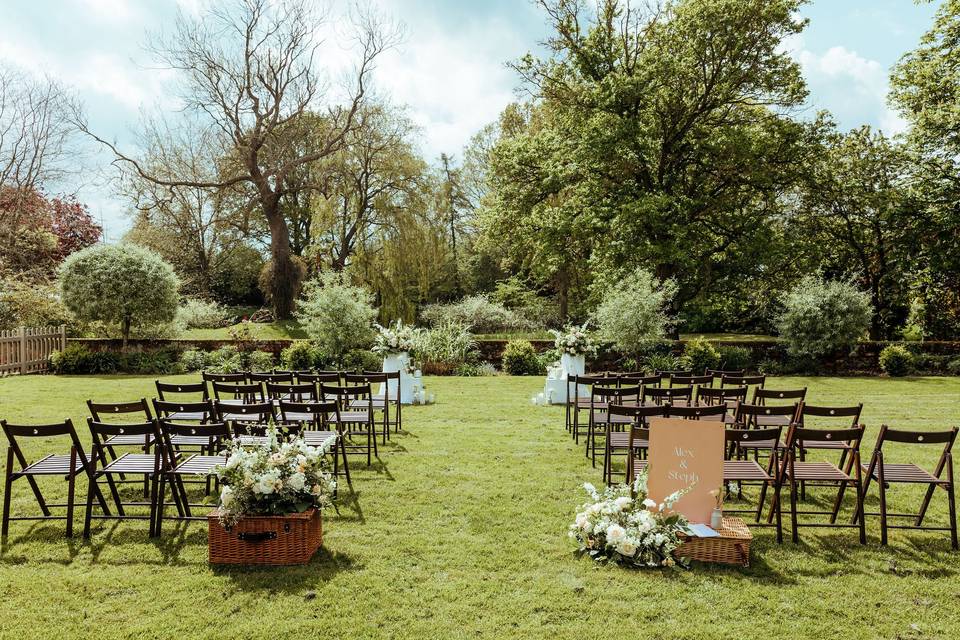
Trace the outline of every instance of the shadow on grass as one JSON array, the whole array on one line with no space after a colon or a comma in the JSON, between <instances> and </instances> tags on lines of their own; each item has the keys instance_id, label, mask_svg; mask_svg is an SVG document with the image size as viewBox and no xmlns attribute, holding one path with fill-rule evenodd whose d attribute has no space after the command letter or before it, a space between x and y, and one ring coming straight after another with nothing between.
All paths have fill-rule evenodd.
<instances>
[{"instance_id":1,"label":"shadow on grass","mask_svg":"<svg viewBox=\"0 0 960 640\"><path fill-rule=\"evenodd\" d=\"M211 565L211 570L215 575L228 577L236 587L244 591L269 591L270 593L301 594L304 589L330 580L342 571L355 571L363 569L363 565L355 562L351 556L340 552L333 552L322 546L307 565L269 566L247 566ZM306 597L311 598L316 595L308 593Z\"/></svg>"}]
</instances>

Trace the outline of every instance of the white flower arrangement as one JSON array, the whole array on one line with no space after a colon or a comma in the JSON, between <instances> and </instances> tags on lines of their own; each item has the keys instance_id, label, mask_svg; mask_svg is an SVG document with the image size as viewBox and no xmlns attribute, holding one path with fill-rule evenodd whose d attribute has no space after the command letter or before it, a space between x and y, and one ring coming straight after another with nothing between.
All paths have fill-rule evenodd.
<instances>
[{"instance_id":1,"label":"white flower arrangement","mask_svg":"<svg viewBox=\"0 0 960 640\"><path fill-rule=\"evenodd\" d=\"M549 330L555 337L554 345L556 349L563 353L575 356L592 354L596 351L596 347L591 338L587 328L587 322L581 326L571 326L565 327L563 331Z\"/></svg>"},{"instance_id":2,"label":"white flower arrangement","mask_svg":"<svg viewBox=\"0 0 960 640\"><path fill-rule=\"evenodd\" d=\"M222 486L219 507L219 519L224 526L231 526L247 515L280 515L303 512L312 507L322 508L330 505L337 481L329 470L329 463L325 456L333 450L338 436L331 436L318 447L308 446L301 437L293 437L281 443L275 428L268 430L266 446L256 445L244 446L235 441L229 449L226 463L214 469Z\"/></svg>"},{"instance_id":3,"label":"white flower arrangement","mask_svg":"<svg viewBox=\"0 0 960 640\"><path fill-rule=\"evenodd\" d=\"M588 554L596 561L611 561L627 565L647 567L660 567L685 566L685 560L673 558L673 552L682 544L679 535L689 523L682 515L672 511L673 506L686 491L675 492L659 503L649 498L647 492L647 472L645 468L638 476L632 488L624 484L607 487L601 494L591 483L584 484L584 488L591 497L591 501L582 505L569 531L569 536L578 543L580 552Z\"/></svg>"},{"instance_id":4,"label":"white flower arrangement","mask_svg":"<svg viewBox=\"0 0 960 640\"><path fill-rule=\"evenodd\" d=\"M399 319L395 324L387 327L375 325L378 332L376 338L373 352L383 356L405 352L411 352L415 350L419 341L421 330L409 325L404 325Z\"/></svg>"}]
</instances>

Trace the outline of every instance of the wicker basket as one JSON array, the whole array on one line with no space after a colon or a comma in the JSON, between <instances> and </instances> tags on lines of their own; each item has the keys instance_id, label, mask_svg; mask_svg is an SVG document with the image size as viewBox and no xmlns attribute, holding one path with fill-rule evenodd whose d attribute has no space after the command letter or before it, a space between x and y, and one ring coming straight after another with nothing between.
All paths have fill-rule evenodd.
<instances>
[{"instance_id":1,"label":"wicker basket","mask_svg":"<svg viewBox=\"0 0 960 640\"><path fill-rule=\"evenodd\" d=\"M208 514L208 541L209 563L216 564L265 565L295 565L308 563L322 543L322 524L320 510L310 509L305 512L278 516L251 516L242 518L236 525L225 529L220 523L218 510Z\"/></svg>"},{"instance_id":2,"label":"wicker basket","mask_svg":"<svg viewBox=\"0 0 960 640\"><path fill-rule=\"evenodd\" d=\"M681 534L681 538L686 541L673 552L675 557L683 557L702 562L737 565L748 567L750 560L750 547L753 536L742 519L734 517L724 517L719 537L701 538L689 537Z\"/></svg>"}]
</instances>

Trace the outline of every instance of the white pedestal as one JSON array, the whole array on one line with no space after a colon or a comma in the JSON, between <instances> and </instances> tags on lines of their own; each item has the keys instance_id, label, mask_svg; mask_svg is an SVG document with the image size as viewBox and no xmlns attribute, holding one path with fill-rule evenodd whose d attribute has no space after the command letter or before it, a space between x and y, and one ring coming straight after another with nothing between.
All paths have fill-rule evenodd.
<instances>
[{"instance_id":1,"label":"white pedestal","mask_svg":"<svg viewBox=\"0 0 960 640\"><path fill-rule=\"evenodd\" d=\"M561 357L560 367L549 369L544 391L544 396L547 404L565 404L567 400L567 375L585 375L585 357L581 355L575 356L565 353ZM577 392L581 397L586 397L590 394L586 385L579 385Z\"/></svg>"},{"instance_id":2,"label":"white pedestal","mask_svg":"<svg viewBox=\"0 0 960 640\"><path fill-rule=\"evenodd\" d=\"M424 392L421 380L413 376L409 371L409 354L405 352L394 354L389 354L384 357L382 372L400 372L399 389L399 396L401 404L413 404L415 394L420 398L424 398ZM389 380L389 396L392 400L398 397L398 380ZM379 394L383 396L385 389L381 383Z\"/></svg>"}]
</instances>

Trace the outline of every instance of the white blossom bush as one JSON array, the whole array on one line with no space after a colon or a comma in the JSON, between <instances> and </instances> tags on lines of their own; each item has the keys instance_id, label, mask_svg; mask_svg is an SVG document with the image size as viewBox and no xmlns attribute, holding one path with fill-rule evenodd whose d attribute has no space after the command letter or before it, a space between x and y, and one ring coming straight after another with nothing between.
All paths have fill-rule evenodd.
<instances>
[{"instance_id":1,"label":"white blossom bush","mask_svg":"<svg viewBox=\"0 0 960 640\"><path fill-rule=\"evenodd\" d=\"M298 306L297 317L307 334L312 338L319 349L336 363L340 363L349 352L360 349L368 349L373 341L373 323L377 313L373 305L373 295L363 288L350 284L342 274L327 272L306 283L303 299Z\"/></svg>"},{"instance_id":2,"label":"white blossom bush","mask_svg":"<svg viewBox=\"0 0 960 640\"><path fill-rule=\"evenodd\" d=\"M222 486L219 507L219 519L224 526L232 526L245 516L280 515L303 512L313 507L322 508L330 505L336 486L336 480L329 468L330 464L326 457L336 445L337 436L331 436L318 447L310 447L298 436L281 442L275 429L271 428L267 433L268 445L244 446L235 441L229 449L226 464L216 467L215 472Z\"/></svg>"},{"instance_id":3,"label":"white blossom bush","mask_svg":"<svg viewBox=\"0 0 960 640\"><path fill-rule=\"evenodd\" d=\"M579 546L580 553L588 555L596 561L610 561L625 565L648 567L669 567L687 564L683 558L677 559L672 555L682 542L679 535L689 523L682 515L672 511L673 506L686 491L674 492L660 504L649 498L647 488L647 470L643 469L637 477L631 495L631 487L624 484L611 486L600 492L590 483L583 485L592 500L581 506L569 531L569 535Z\"/></svg>"},{"instance_id":4,"label":"white blossom bush","mask_svg":"<svg viewBox=\"0 0 960 640\"><path fill-rule=\"evenodd\" d=\"M783 310L776 319L777 330L787 345L791 355L799 357L820 358L844 351L849 353L860 339L866 336L870 325L873 309L869 294L859 290L851 283L846 281L825 281L815 276L805 276L786 294Z\"/></svg>"},{"instance_id":5,"label":"white blossom bush","mask_svg":"<svg viewBox=\"0 0 960 640\"><path fill-rule=\"evenodd\" d=\"M638 353L643 347L664 338L668 330L676 324L677 320L668 314L668 306L677 293L677 284L672 280L658 281L649 271L638 269L630 275L609 285L603 293L601 301L593 315L600 338L611 343L621 353L631 355Z\"/></svg>"}]
</instances>

